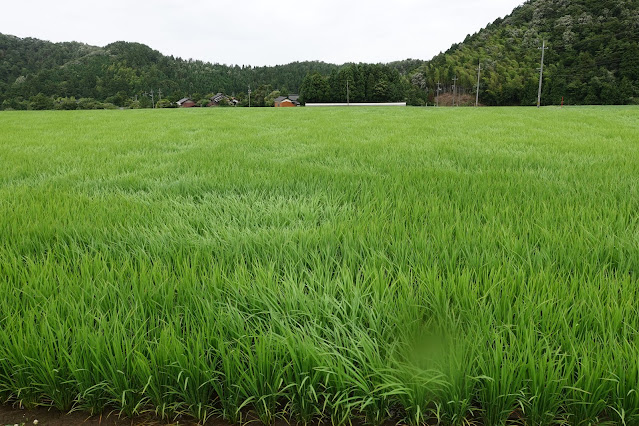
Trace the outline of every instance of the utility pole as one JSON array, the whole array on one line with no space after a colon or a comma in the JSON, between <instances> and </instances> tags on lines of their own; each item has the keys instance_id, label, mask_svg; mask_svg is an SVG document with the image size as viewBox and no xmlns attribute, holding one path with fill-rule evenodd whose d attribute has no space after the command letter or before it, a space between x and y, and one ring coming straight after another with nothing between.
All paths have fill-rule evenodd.
<instances>
[{"instance_id":1,"label":"utility pole","mask_svg":"<svg viewBox=\"0 0 639 426\"><path fill-rule=\"evenodd\" d=\"M150 92L152 100L152 108L155 108L154 95L154 91L153 88Z\"/></svg>"},{"instance_id":2,"label":"utility pole","mask_svg":"<svg viewBox=\"0 0 639 426\"><path fill-rule=\"evenodd\" d=\"M538 49L542 49L541 65L540 69L539 86L538 93L537 108L540 108L541 102L542 84L543 78L544 56L545 50L547 49L545 46L545 40L543 40L542 47Z\"/></svg>"},{"instance_id":3,"label":"utility pole","mask_svg":"<svg viewBox=\"0 0 639 426\"><path fill-rule=\"evenodd\" d=\"M347 106L350 106L349 88L349 81L347 78Z\"/></svg>"},{"instance_id":4,"label":"utility pole","mask_svg":"<svg viewBox=\"0 0 639 426\"><path fill-rule=\"evenodd\" d=\"M249 109L251 106L251 89L249 84L248 88L248 92L249 104Z\"/></svg>"},{"instance_id":5,"label":"utility pole","mask_svg":"<svg viewBox=\"0 0 639 426\"><path fill-rule=\"evenodd\" d=\"M437 89L436 104L437 108L439 105L439 93L440 93L442 89L441 88L441 84L438 80L437 85Z\"/></svg>"},{"instance_id":6,"label":"utility pole","mask_svg":"<svg viewBox=\"0 0 639 426\"><path fill-rule=\"evenodd\" d=\"M159 100L160 102L162 98L161 97L161 93L162 95L161 89L158 89L158 94Z\"/></svg>"},{"instance_id":7,"label":"utility pole","mask_svg":"<svg viewBox=\"0 0 639 426\"><path fill-rule=\"evenodd\" d=\"M458 79L456 75L455 76L453 79L453 94L452 105L454 108L455 104L456 88L456 82Z\"/></svg>"},{"instance_id":8,"label":"utility pole","mask_svg":"<svg viewBox=\"0 0 639 426\"><path fill-rule=\"evenodd\" d=\"M476 102L475 107L478 107L479 96L480 82L481 65L481 61L479 59L478 74L477 84L476 95Z\"/></svg>"}]
</instances>

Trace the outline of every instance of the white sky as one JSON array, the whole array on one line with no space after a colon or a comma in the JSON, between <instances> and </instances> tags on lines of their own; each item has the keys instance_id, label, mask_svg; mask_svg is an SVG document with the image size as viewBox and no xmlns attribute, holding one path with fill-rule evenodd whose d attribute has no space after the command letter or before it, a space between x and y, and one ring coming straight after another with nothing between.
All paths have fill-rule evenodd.
<instances>
[{"instance_id":1,"label":"white sky","mask_svg":"<svg viewBox=\"0 0 639 426\"><path fill-rule=\"evenodd\" d=\"M165 54L227 64L272 65L305 60L319 60L340 64L346 62L386 62L408 58L429 59L498 18L506 15L525 0L224 0L3 0L0 15L0 32L21 37L33 37L53 41L76 41L101 46L120 40L141 42Z\"/></svg>"}]
</instances>

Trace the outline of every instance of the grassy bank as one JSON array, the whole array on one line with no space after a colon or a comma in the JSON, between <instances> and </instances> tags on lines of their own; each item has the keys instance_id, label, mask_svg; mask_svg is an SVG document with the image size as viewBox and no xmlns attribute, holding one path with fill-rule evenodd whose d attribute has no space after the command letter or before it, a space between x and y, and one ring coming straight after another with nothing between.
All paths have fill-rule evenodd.
<instances>
[{"instance_id":1,"label":"grassy bank","mask_svg":"<svg viewBox=\"0 0 639 426\"><path fill-rule=\"evenodd\" d=\"M516 420L538 425L564 421L574 424L639 422L639 139L639 108L388 109L230 109L0 113L0 397L30 405L40 403L95 412L115 409L131 415L150 409L168 417L184 412L203 420L218 415L236 423L250 409L267 425L280 415L304 423L320 418L340 424L359 417L375 426L390 418L418 425L433 419L456 426L472 420L495 426Z\"/></svg>"}]
</instances>

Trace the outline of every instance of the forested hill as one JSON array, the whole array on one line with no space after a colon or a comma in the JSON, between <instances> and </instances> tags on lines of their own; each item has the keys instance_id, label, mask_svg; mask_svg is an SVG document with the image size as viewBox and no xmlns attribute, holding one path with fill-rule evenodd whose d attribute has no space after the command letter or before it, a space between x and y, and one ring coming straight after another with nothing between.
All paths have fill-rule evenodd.
<instances>
[{"instance_id":1,"label":"forested hill","mask_svg":"<svg viewBox=\"0 0 639 426\"><path fill-rule=\"evenodd\" d=\"M479 61L482 66L480 97L482 103L492 105L531 105L536 103L542 40L546 40L543 103L558 104L563 96L569 104L622 104L639 101L639 0L532 0L515 9L509 16L497 20L461 43L453 46L446 52L435 57L413 74L413 82L429 88L437 88L437 81L448 89L455 75L459 78L458 85L465 91L474 93Z\"/></svg>"},{"instance_id":2,"label":"forested hill","mask_svg":"<svg viewBox=\"0 0 639 426\"><path fill-rule=\"evenodd\" d=\"M217 91L244 98L250 84L253 91L253 104L258 105L276 89L285 92L298 90L307 74L316 72L327 75L338 66L321 62L297 62L285 65L267 67L231 66L166 56L140 43L116 42L101 48L78 43L53 43L31 38L21 39L13 36L0 34L0 103L6 108L22 109L27 107L29 100L40 94L52 99L63 98L88 98L121 106L128 105L137 98L143 106L150 102L152 90L156 101L161 90L161 97L174 101L187 95L197 100Z\"/></svg>"},{"instance_id":3,"label":"forested hill","mask_svg":"<svg viewBox=\"0 0 639 426\"><path fill-rule=\"evenodd\" d=\"M497 20L482 30L429 61L407 60L384 64L346 64L341 66L319 62L300 62L271 67L230 66L166 56L142 44L118 42L100 48L79 43L52 43L30 38L24 39L0 34L0 108L5 109L94 107L98 105L149 107L153 98L157 103L160 91L165 105L187 95L197 101L217 92L233 95L246 105L248 86L252 89L252 106L270 105L275 96L300 91L304 100L315 101L344 102L346 98L346 81L351 83L351 101L392 101L405 100L414 105L433 104L438 81L444 93L452 91L453 78L457 77L457 92L474 101L478 64L481 63L480 103L488 105L532 105L536 102L542 41L546 40L545 65L542 104L559 104L563 96L567 104L616 104L639 103L639 0L530 0L502 19Z\"/></svg>"}]
</instances>

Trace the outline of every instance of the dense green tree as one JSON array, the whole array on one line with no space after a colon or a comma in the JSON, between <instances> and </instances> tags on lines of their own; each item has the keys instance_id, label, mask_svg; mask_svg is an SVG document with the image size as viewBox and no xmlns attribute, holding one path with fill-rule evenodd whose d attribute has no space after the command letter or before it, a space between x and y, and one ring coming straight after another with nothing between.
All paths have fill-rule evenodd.
<instances>
[{"instance_id":1,"label":"dense green tree","mask_svg":"<svg viewBox=\"0 0 639 426\"><path fill-rule=\"evenodd\" d=\"M318 73L308 74L302 84L301 91L300 91L303 102L320 103L331 101L331 88L328 81L328 78Z\"/></svg>"},{"instance_id":2,"label":"dense green tree","mask_svg":"<svg viewBox=\"0 0 639 426\"><path fill-rule=\"evenodd\" d=\"M31 99L31 109L36 110L49 110L54 108L54 104L53 99L41 93L38 94Z\"/></svg>"},{"instance_id":3,"label":"dense green tree","mask_svg":"<svg viewBox=\"0 0 639 426\"><path fill-rule=\"evenodd\" d=\"M265 101L265 106L271 107L274 106L274 101L277 97L281 96L281 92L279 90L276 90L272 91L266 96Z\"/></svg>"},{"instance_id":4,"label":"dense green tree","mask_svg":"<svg viewBox=\"0 0 639 426\"><path fill-rule=\"evenodd\" d=\"M302 85L301 96L305 102L321 102L344 103L348 100L355 103L360 102L387 102L402 101L406 99L409 85L397 69L389 65L373 64L347 64L334 71L327 77L317 74L309 74Z\"/></svg>"}]
</instances>

